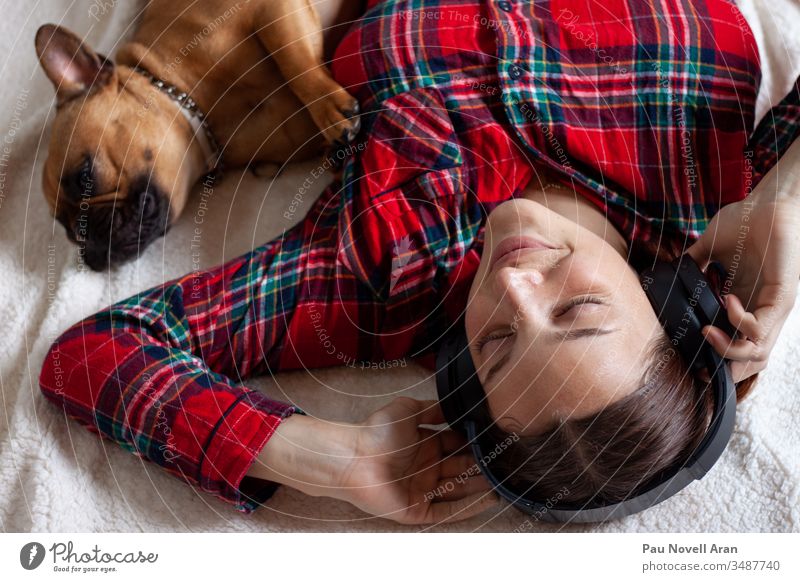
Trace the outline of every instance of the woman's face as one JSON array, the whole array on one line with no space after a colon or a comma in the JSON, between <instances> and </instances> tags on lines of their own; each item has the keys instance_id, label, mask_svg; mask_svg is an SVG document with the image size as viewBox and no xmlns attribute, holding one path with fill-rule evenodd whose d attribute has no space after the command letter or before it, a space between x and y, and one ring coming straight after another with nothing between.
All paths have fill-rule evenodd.
<instances>
[{"instance_id":1,"label":"woman's face","mask_svg":"<svg viewBox=\"0 0 800 582\"><path fill-rule=\"evenodd\" d=\"M622 239L616 231L606 236L596 223L588 229L589 221L572 220L530 199L516 198L497 206L486 220L484 253L470 292L470 299L466 314L466 331L476 369L487 396L490 413L504 431L525 435L541 433L553 427L560 418L589 416L637 389L646 370L647 348L652 340L664 333L641 287L637 274L627 263L619 244L611 245Z\"/></svg>"}]
</instances>

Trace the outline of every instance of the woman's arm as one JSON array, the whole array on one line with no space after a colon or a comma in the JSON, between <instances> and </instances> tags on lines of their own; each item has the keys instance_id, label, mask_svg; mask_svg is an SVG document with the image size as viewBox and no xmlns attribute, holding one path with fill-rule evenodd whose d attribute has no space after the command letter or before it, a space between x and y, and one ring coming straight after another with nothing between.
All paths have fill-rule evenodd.
<instances>
[{"instance_id":1,"label":"woman's arm","mask_svg":"<svg viewBox=\"0 0 800 582\"><path fill-rule=\"evenodd\" d=\"M280 424L296 410L293 406L272 400L240 383L251 377L293 368L341 365L353 360L378 361L386 355L385 345L376 339L390 326L384 303L340 262L340 190L332 186L315 202L305 219L279 238L219 267L194 273L133 296L76 324L56 341L45 358L39 382L44 395L81 423L157 464L174 475L249 512L270 495L275 485L243 478ZM386 343L401 351L408 347L391 336Z\"/></svg>"},{"instance_id":2,"label":"woman's arm","mask_svg":"<svg viewBox=\"0 0 800 582\"><path fill-rule=\"evenodd\" d=\"M733 380L739 382L763 370L784 323L795 303L800 275L800 163L800 140L795 140L780 160L763 178L745 200L725 207L714 217L706 231L687 252L703 266L711 260L720 261L729 272L723 288L728 317L737 330L736 338L731 338L719 328L710 325L705 331L708 342L721 354L732 361Z\"/></svg>"},{"instance_id":3,"label":"woman's arm","mask_svg":"<svg viewBox=\"0 0 800 582\"><path fill-rule=\"evenodd\" d=\"M437 431L419 426L445 423L438 402L398 398L359 424L335 424L297 414L284 421L264 448L247 475L263 480L285 484L312 496L324 496L344 500L370 514L408 524L440 523L465 519L481 512L497 503L497 497L491 493L491 486L481 475L463 437L450 430Z\"/></svg>"}]
</instances>

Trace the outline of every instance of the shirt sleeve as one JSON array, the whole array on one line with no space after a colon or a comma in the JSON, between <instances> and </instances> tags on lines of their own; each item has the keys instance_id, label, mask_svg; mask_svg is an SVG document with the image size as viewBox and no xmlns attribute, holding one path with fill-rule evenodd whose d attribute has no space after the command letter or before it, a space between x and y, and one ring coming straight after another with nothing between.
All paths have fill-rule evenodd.
<instances>
[{"instance_id":1,"label":"shirt sleeve","mask_svg":"<svg viewBox=\"0 0 800 582\"><path fill-rule=\"evenodd\" d=\"M272 241L217 268L192 273L130 297L78 323L61 336L48 351L40 376L41 389L47 398L62 407L68 416L191 484L230 503L243 512L252 511L271 495L276 485L244 477L281 421L299 410L245 386L248 378L282 370L378 361L388 355L402 357L408 345L383 336L388 321L386 302L342 263L341 213L343 201L341 189L334 184L321 195L303 221ZM415 327L398 335L408 338L416 334Z\"/></svg>"},{"instance_id":2,"label":"shirt sleeve","mask_svg":"<svg viewBox=\"0 0 800 582\"><path fill-rule=\"evenodd\" d=\"M749 140L745 153L748 163L748 172L744 175L747 179L748 191L752 190L779 160L800 135L800 77L798 77L789 93L774 107L763 118Z\"/></svg>"}]
</instances>

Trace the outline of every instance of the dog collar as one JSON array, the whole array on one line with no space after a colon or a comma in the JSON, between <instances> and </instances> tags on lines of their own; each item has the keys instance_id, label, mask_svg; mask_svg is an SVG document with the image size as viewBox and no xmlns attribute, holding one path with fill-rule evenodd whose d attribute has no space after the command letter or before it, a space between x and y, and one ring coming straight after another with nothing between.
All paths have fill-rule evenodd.
<instances>
[{"instance_id":1,"label":"dog collar","mask_svg":"<svg viewBox=\"0 0 800 582\"><path fill-rule=\"evenodd\" d=\"M138 66L132 68L139 74L145 77L153 85L178 105L181 112L192 128L194 137L202 148L206 163L207 175L215 175L220 172L222 160L222 149L206 120L206 116L193 99L185 92L156 77L146 70Z\"/></svg>"}]
</instances>

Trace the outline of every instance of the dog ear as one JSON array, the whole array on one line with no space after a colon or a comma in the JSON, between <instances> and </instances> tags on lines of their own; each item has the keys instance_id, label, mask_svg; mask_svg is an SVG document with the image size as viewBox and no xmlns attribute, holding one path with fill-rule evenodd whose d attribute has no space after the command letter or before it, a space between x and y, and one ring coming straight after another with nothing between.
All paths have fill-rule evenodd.
<instances>
[{"instance_id":1,"label":"dog ear","mask_svg":"<svg viewBox=\"0 0 800 582\"><path fill-rule=\"evenodd\" d=\"M79 37L65 28L49 24L41 27L37 32L35 44L38 57L44 71L55 87L59 103L87 92L92 88L107 84L113 78L115 71L113 63L87 46Z\"/></svg>"}]
</instances>

